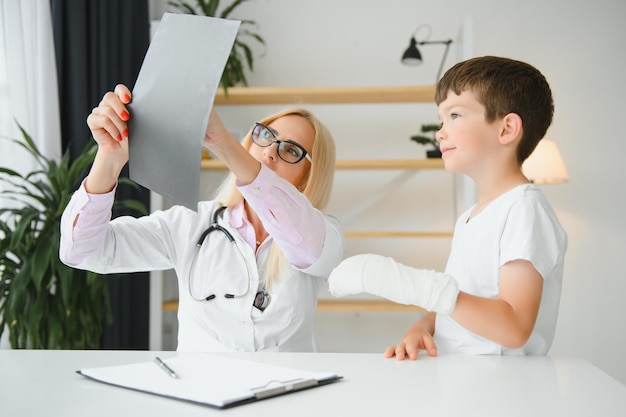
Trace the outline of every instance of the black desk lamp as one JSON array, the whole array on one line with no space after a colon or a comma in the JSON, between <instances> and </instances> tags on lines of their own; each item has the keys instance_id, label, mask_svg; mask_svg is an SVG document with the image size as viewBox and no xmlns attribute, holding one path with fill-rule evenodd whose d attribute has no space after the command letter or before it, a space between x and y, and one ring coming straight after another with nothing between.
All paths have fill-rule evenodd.
<instances>
[{"instance_id":1,"label":"black desk lamp","mask_svg":"<svg viewBox=\"0 0 626 417\"><path fill-rule=\"evenodd\" d=\"M406 65L418 65L422 63L422 57L417 45L438 44L445 44L446 46L438 71L436 81L440 79L441 74L446 57L451 43L453 42L452 39L436 41L425 40L421 41L417 41L415 36L421 28L427 28L429 32L427 39L430 35L431 27L425 24L418 27L414 32L411 38L409 47L407 48L402 57L401 62Z\"/></svg>"}]
</instances>

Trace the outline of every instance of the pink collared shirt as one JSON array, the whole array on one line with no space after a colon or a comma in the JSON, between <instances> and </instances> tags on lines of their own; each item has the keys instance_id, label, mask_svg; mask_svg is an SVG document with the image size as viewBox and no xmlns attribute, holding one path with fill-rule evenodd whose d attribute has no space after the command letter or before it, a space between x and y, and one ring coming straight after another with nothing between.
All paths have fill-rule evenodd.
<instances>
[{"instance_id":1,"label":"pink collared shirt","mask_svg":"<svg viewBox=\"0 0 626 417\"><path fill-rule=\"evenodd\" d=\"M303 269L311 265L319 258L324 244L326 228L324 214L312 206L308 199L291 184L279 177L266 166L261 165L261 169L254 181L247 185L237 185L240 191L250 206L256 211L271 239L277 242L292 266ZM100 248L110 217L116 189L104 194L90 194L85 190L84 181L73 196L63 214L61 225L61 256L68 265L78 265ZM247 218L242 204L230 208L229 221L251 247L256 250L256 238L254 229ZM77 217L76 225L71 227Z\"/></svg>"}]
</instances>

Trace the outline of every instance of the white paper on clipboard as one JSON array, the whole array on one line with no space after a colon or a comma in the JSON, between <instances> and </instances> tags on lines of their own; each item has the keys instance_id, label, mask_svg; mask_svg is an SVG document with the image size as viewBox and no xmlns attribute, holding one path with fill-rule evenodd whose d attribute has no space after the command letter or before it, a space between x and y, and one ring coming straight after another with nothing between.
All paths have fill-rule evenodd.
<instances>
[{"instance_id":1,"label":"white paper on clipboard","mask_svg":"<svg viewBox=\"0 0 626 417\"><path fill-rule=\"evenodd\" d=\"M95 381L124 388L169 398L217 408L228 408L326 385L341 380L342 377L333 372L318 372L272 365L260 362L233 358L207 353L185 353L171 359L166 359L167 365L178 376L174 379L152 362L145 362L125 365L83 369L76 372Z\"/></svg>"}]
</instances>

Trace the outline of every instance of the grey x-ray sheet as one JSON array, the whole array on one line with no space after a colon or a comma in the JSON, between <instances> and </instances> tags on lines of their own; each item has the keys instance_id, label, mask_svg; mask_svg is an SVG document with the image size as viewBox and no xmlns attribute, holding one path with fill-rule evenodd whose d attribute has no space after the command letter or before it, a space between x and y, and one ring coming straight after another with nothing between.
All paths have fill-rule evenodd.
<instances>
[{"instance_id":1,"label":"grey x-ray sheet","mask_svg":"<svg viewBox=\"0 0 626 417\"><path fill-rule=\"evenodd\" d=\"M131 117L129 124L129 176L135 182L157 193L193 210L197 210L202 148L210 113L222 73L241 22L195 15L164 13L145 57L133 91L132 102L129 106Z\"/></svg>"}]
</instances>

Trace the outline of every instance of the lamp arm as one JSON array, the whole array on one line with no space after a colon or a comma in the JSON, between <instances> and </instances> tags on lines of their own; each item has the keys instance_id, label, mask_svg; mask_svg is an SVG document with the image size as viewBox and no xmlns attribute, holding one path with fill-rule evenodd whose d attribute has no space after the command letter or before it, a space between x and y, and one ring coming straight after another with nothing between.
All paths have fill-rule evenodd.
<instances>
[{"instance_id":1,"label":"lamp arm","mask_svg":"<svg viewBox=\"0 0 626 417\"><path fill-rule=\"evenodd\" d=\"M439 68L437 75L436 81L437 83L440 79L445 60L447 56L452 40L448 40L447 42L446 40L446 45L445 49Z\"/></svg>"},{"instance_id":2,"label":"lamp arm","mask_svg":"<svg viewBox=\"0 0 626 417\"><path fill-rule=\"evenodd\" d=\"M453 42L451 38L447 40L437 41L424 41L416 42L420 45L429 44L445 44L446 46L444 52L438 71L437 75L436 82L438 82L441 76L442 71L450 46L451 43Z\"/></svg>"}]
</instances>

